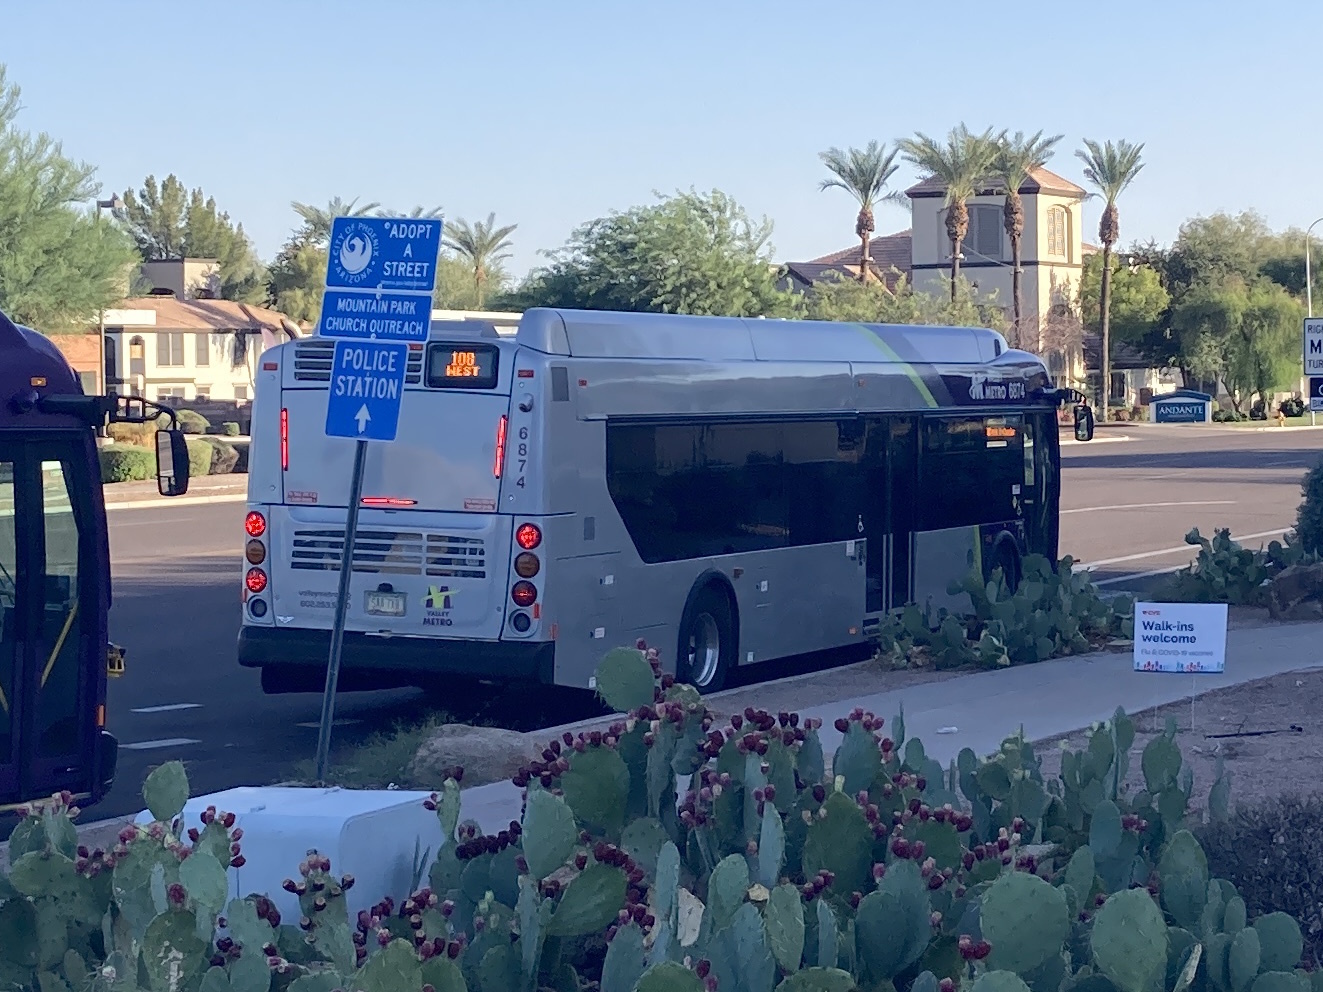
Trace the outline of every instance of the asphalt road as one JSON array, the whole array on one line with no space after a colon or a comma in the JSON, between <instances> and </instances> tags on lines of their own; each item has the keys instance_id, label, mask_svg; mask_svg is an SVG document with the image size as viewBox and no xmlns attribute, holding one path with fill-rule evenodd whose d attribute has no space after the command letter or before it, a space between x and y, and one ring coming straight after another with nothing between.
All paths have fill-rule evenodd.
<instances>
[{"instance_id":1,"label":"asphalt road","mask_svg":"<svg viewBox=\"0 0 1323 992\"><path fill-rule=\"evenodd\" d=\"M185 759L195 794L246 784L266 784L287 778L313 755L321 699L314 695L264 697L256 671L238 668L234 652L240 613L242 502L207 505L113 510L109 518L114 580L111 638L128 649L127 674L111 684L110 722L123 747L115 790L88 818L130 814L141 808L138 790L147 771L164 760ZM1116 590L1143 586L1148 572L1182 566L1192 555L1182 536L1194 525L1206 534L1223 525L1256 545L1292 526L1300 496L1300 477L1323 449L1323 431L1258 432L1242 429L1125 427L1134 441L1063 446L1062 551L1096 567L1097 578ZM426 711L430 701L415 691L343 695L338 702L336 742L343 746Z\"/></svg>"}]
</instances>

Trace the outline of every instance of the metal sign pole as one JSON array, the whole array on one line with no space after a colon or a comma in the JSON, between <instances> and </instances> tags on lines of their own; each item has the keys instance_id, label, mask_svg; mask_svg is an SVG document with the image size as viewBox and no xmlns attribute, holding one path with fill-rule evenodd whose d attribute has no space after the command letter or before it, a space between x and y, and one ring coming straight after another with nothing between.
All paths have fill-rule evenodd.
<instances>
[{"instance_id":1,"label":"metal sign pole","mask_svg":"<svg viewBox=\"0 0 1323 992\"><path fill-rule=\"evenodd\" d=\"M356 445L347 519L342 552L338 590L320 721L316 758L316 780L320 783L326 781L336 691L340 666L344 632L352 572L353 552L360 507L367 441L357 440Z\"/></svg>"}]
</instances>

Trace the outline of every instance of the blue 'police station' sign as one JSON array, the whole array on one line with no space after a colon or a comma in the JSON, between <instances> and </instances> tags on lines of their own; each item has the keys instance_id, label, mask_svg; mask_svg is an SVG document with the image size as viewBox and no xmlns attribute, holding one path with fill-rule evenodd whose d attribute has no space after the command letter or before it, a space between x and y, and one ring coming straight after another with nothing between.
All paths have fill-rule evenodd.
<instances>
[{"instance_id":1,"label":"blue 'police station' sign","mask_svg":"<svg viewBox=\"0 0 1323 992\"><path fill-rule=\"evenodd\" d=\"M390 442L396 438L405 381L409 341L426 341L430 328L431 305L443 228L441 219L335 217L333 221L324 298L318 330L321 336L344 339L336 342L329 388L325 432L327 436Z\"/></svg>"},{"instance_id":2,"label":"blue 'police station' sign","mask_svg":"<svg viewBox=\"0 0 1323 992\"><path fill-rule=\"evenodd\" d=\"M337 341L335 350L329 390L325 432L327 436L390 442L396 438L399 421L408 351L408 344L397 342L378 342Z\"/></svg>"}]
</instances>

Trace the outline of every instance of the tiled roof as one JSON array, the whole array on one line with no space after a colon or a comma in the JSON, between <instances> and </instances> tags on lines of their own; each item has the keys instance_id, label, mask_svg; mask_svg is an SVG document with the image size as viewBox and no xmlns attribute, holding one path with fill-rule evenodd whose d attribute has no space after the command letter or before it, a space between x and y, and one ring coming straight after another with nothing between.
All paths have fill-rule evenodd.
<instances>
[{"instance_id":1,"label":"tiled roof","mask_svg":"<svg viewBox=\"0 0 1323 992\"><path fill-rule=\"evenodd\" d=\"M1100 248L1097 246L1087 242L1082 242L1081 249L1083 255L1092 255L1099 252Z\"/></svg>"},{"instance_id":2,"label":"tiled roof","mask_svg":"<svg viewBox=\"0 0 1323 992\"><path fill-rule=\"evenodd\" d=\"M99 353L99 339L97 334L77 333L73 334L57 334L49 336L51 341L63 355L71 367L78 371L96 371L100 368Z\"/></svg>"},{"instance_id":3,"label":"tiled roof","mask_svg":"<svg viewBox=\"0 0 1323 992\"><path fill-rule=\"evenodd\" d=\"M1044 193L1083 197L1086 191L1072 182L1044 168L1031 171L1030 177L1018 188L1021 195ZM904 191L910 197L939 194L945 191L945 184L935 177L928 177ZM989 176L979 182L977 188L981 194L993 194L1001 190L1001 182L996 176Z\"/></svg>"},{"instance_id":4,"label":"tiled roof","mask_svg":"<svg viewBox=\"0 0 1323 992\"><path fill-rule=\"evenodd\" d=\"M912 267L912 233L909 229L889 235L876 237L869 242L870 267L873 275L884 281L888 288L894 289L902 276L908 280ZM834 271L847 278L858 279L861 260L861 246L856 245L801 263L792 263L789 267L810 283L826 277Z\"/></svg>"},{"instance_id":5,"label":"tiled roof","mask_svg":"<svg viewBox=\"0 0 1323 992\"><path fill-rule=\"evenodd\" d=\"M278 312L264 307L225 300L205 299L180 300L172 296L147 296L127 299L114 309L136 311L156 311L155 328L173 330L260 331L264 330L279 332L285 329L282 321L289 320Z\"/></svg>"}]
</instances>

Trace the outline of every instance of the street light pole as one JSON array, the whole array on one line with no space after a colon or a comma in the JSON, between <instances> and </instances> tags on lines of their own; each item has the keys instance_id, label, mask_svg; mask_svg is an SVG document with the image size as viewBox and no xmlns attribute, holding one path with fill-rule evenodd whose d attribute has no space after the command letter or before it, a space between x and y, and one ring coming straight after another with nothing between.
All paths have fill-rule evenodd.
<instances>
[{"instance_id":1,"label":"street light pole","mask_svg":"<svg viewBox=\"0 0 1323 992\"><path fill-rule=\"evenodd\" d=\"M1306 231L1305 240L1305 282L1307 309L1307 317L1313 317L1312 304L1312 276L1310 260L1311 234L1314 227L1323 222L1322 216L1311 223ZM1302 395L1309 396L1307 377L1302 380ZM1316 416L1311 407L1310 415L1311 425L1316 425Z\"/></svg>"},{"instance_id":2,"label":"street light pole","mask_svg":"<svg viewBox=\"0 0 1323 992\"><path fill-rule=\"evenodd\" d=\"M108 395L105 338L104 309L98 307L98 388L101 395ZM106 200L97 199L95 216L98 224L103 210L115 211L123 207L123 201L117 194ZM101 439L106 437L106 425L102 423L97 426L97 434Z\"/></svg>"}]
</instances>

